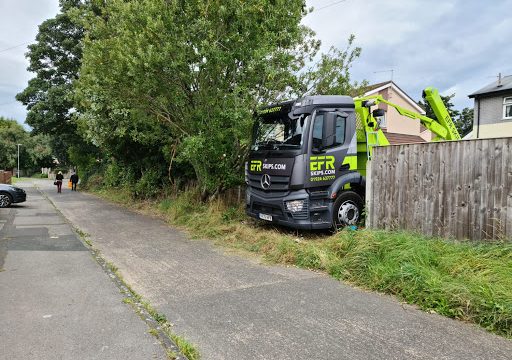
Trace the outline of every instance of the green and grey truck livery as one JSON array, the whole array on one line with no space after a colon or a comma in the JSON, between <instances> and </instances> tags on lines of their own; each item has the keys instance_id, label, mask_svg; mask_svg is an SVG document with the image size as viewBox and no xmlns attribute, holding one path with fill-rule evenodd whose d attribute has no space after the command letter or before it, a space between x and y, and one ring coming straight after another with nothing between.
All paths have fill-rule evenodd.
<instances>
[{"instance_id":1,"label":"green and grey truck livery","mask_svg":"<svg viewBox=\"0 0 512 360\"><path fill-rule=\"evenodd\" d=\"M423 91L423 97L431 106L436 116L436 120L403 108L386 100L380 95L357 98L330 95L310 96L265 107L257 112L253 132L253 139L245 173L246 185L246 213L254 218L298 229L326 229L349 225L356 225L361 219L365 197L365 186L366 164L371 157L374 146L390 145L376 120L383 115L383 110L375 108L380 102L395 108L402 116L417 119L436 135L435 140L458 140L460 137L436 89L428 88Z\"/></svg>"}]
</instances>

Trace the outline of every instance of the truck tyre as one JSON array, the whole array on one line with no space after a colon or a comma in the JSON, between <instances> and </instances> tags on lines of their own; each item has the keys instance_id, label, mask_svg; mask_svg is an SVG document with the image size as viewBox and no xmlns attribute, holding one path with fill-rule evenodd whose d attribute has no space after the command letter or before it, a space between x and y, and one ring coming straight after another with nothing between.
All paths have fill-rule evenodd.
<instances>
[{"instance_id":1,"label":"truck tyre","mask_svg":"<svg viewBox=\"0 0 512 360\"><path fill-rule=\"evenodd\" d=\"M11 197L8 193L2 193L4 192L0 193L0 208L4 208L10 206L12 202L12 198Z\"/></svg>"},{"instance_id":2,"label":"truck tyre","mask_svg":"<svg viewBox=\"0 0 512 360\"><path fill-rule=\"evenodd\" d=\"M361 218L363 207L363 201L361 197L356 193L352 191L343 191L337 198L334 203L333 210L333 224L335 229L345 226L350 225L357 225Z\"/></svg>"}]
</instances>

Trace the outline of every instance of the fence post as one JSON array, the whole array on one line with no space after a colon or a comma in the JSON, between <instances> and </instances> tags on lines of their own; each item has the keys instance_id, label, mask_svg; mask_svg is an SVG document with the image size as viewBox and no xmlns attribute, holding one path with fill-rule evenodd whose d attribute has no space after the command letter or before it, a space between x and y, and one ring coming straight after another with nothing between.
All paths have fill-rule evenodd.
<instances>
[{"instance_id":1,"label":"fence post","mask_svg":"<svg viewBox=\"0 0 512 360\"><path fill-rule=\"evenodd\" d=\"M367 163L366 178L365 201L365 227L367 228L372 226L371 217L371 210L373 205L372 182L372 161L368 159Z\"/></svg>"}]
</instances>

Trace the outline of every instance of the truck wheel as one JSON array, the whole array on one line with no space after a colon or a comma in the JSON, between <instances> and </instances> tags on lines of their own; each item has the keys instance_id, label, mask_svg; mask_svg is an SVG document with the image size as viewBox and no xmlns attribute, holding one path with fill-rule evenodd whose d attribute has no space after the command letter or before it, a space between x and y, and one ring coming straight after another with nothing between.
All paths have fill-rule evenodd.
<instances>
[{"instance_id":1,"label":"truck wheel","mask_svg":"<svg viewBox=\"0 0 512 360\"><path fill-rule=\"evenodd\" d=\"M356 225L360 221L363 207L363 201L361 197L356 193L352 191L343 191L337 198L334 203L333 212L333 224L335 229L341 227L349 225Z\"/></svg>"},{"instance_id":2,"label":"truck wheel","mask_svg":"<svg viewBox=\"0 0 512 360\"><path fill-rule=\"evenodd\" d=\"M10 195L6 193L0 193L0 208L4 208L10 206L12 202L12 199Z\"/></svg>"}]
</instances>

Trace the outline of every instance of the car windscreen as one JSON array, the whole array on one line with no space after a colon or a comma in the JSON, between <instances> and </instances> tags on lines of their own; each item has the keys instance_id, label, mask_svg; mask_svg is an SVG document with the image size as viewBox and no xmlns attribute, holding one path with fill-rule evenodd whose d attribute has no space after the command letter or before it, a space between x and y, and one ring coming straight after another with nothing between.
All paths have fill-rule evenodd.
<instances>
[{"instance_id":1,"label":"car windscreen","mask_svg":"<svg viewBox=\"0 0 512 360\"><path fill-rule=\"evenodd\" d=\"M303 115L297 118L291 118L286 114L279 114L281 115L265 116L257 116L253 132L253 142L251 150L272 149L298 149L302 147L303 141L303 136L305 131L306 123L309 118Z\"/></svg>"}]
</instances>

